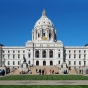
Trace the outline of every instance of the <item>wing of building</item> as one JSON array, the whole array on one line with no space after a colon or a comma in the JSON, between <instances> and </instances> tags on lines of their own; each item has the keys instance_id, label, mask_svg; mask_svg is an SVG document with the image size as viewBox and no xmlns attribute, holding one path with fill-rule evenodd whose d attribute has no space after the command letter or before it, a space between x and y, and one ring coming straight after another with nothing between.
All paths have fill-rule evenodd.
<instances>
[{"instance_id":1,"label":"wing of building","mask_svg":"<svg viewBox=\"0 0 88 88\"><path fill-rule=\"evenodd\" d=\"M47 17L46 12L47 11L43 10L42 15L38 21L36 22L32 31L32 39L31 41L27 41L25 46L21 47L23 46L18 47L20 46L11 46L11 47L0 45L0 66L4 66L5 64L5 66L14 67L19 67L22 62L23 62L23 58L25 57L27 62L29 65L41 66L45 65L44 66L56 65L60 65L64 62L65 62L70 66L81 66L88 65L88 47L86 46L63 46L63 42L59 40L56 39L56 28L55 30L54 25L52 21Z\"/></svg>"}]
</instances>

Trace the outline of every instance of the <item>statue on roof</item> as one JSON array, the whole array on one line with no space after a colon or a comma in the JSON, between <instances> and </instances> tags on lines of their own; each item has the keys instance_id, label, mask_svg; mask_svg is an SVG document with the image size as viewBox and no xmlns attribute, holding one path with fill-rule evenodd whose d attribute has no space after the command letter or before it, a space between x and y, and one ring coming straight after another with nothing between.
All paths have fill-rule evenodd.
<instances>
[{"instance_id":1,"label":"statue on roof","mask_svg":"<svg viewBox=\"0 0 88 88\"><path fill-rule=\"evenodd\" d=\"M42 16L46 16L46 13L45 8L42 13Z\"/></svg>"}]
</instances>

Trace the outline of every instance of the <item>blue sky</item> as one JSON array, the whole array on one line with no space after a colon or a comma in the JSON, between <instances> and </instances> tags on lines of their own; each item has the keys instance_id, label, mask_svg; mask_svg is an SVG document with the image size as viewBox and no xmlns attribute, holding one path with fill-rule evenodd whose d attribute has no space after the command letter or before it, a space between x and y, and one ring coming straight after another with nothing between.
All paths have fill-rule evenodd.
<instances>
[{"instance_id":1,"label":"blue sky","mask_svg":"<svg viewBox=\"0 0 88 88\"><path fill-rule=\"evenodd\" d=\"M41 12L42 14L43 9L46 9L47 15L48 18L53 22L54 26L57 31L57 40L61 40L63 42L64 46L83 46L88 43L88 0L0 0L0 43L6 46L25 46L25 43L27 40L31 40L32 35L31 32L37 20L41 17Z\"/></svg>"}]
</instances>

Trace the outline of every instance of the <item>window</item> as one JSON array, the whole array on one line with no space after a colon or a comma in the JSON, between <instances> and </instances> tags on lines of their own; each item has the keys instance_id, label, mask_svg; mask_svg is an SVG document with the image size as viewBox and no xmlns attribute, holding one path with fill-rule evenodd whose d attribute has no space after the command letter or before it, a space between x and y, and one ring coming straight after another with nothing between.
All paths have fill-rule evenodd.
<instances>
[{"instance_id":1,"label":"window","mask_svg":"<svg viewBox=\"0 0 88 88\"><path fill-rule=\"evenodd\" d=\"M8 65L10 65L10 61L8 61Z\"/></svg>"},{"instance_id":2,"label":"window","mask_svg":"<svg viewBox=\"0 0 88 88\"><path fill-rule=\"evenodd\" d=\"M30 58L30 54L28 54L29 59Z\"/></svg>"},{"instance_id":3,"label":"window","mask_svg":"<svg viewBox=\"0 0 88 88\"><path fill-rule=\"evenodd\" d=\"M7 52L10 53L10 51Z\"/></svg>"},{"instance_id":4,"label":"window","mask_svg":"<svg viewBox=\"0 0 88 88\"><path fill-rule=\"evenodd\" d=\"M69 61L69 65L71 65L71 61Z\"/></svg>"},{"instance_id":5,"label":"window","mask_svg":"<svg viewBox=\"0 0 88 88\"><path fill-rule=\"evenodd\" d=\"M79 54L79 58L81 58L81 54Z\"/></svg>"},{"instance_id":6,"label":"window","mask_svg":"<svg viewBox=\"0 0 88 88\"><path fill-rule=\"evenodd\" d=\"M25 56L25 54L23 54L23 59Z\"/></svg>"},{"instance_id":7,"label":"window","mask_svg":"<svg viewBox=\"0 0 88 88\"><path fill-rule=\"evenodd\" d=\"M74 58L76 58L76 54L74 54Z\"/></svg>"},{"instance_id":8,"label":"window","mask_svg":"<svg viewBox=\"0 0 88 88\"><path fill-rule=\"evenodd\" d=\"M59 59L58 64L60 64L60 60Z\"/></svg>"},{"instance_id":9,"label":"window","mask_svg":"<svg viewBox=\"0 0 88 88\"><path fill-rule=\"evenodd\" d=\"M49 38L51 38L51 34L49 32Z\"/></svg>"},{"instance_id":10,"label":"window","mask_svg":"<svg viewBox=\"0 0 88 88\"><path fill-rule=\"evenodd\" d=\"M4 49L2 52L5 53Z\"/></svg>"},{"instance_id":11,"label":"window","mask_svg":"<svg viewBox=\"0 0 88 88\"><path fill-rule=\"evenodd\" d=\"M76 61L74 61L74 65L76 65Z\"/></svg>"},{"instance_id":12,"label":"window","mask_svg":"<svg viewBox=\"0 0 88 88\"><path fill-rule=\"evenodd\" d=\"M18 58L20 58L20 54L18 54Z\"/></svg>"},{"instance_id":13,"label":"window","mask_svg":"<svg viewBox=\"0 0 88 88\"><path fill-rule=\"evenodd\" d=\"M71 54L69 54L69 58L71 58Z\"/></svg>"},{"instance_id":14,"label":"window","mask_svg":"<svg viewBox=\"0 0 88 88\"><path fill-rule=\"evenodd\" d=\"M53 58L53 51L51 49L49 52L49 57L52 58Z\"/></svg>"},{"instance_id":15,"label":"window","mask_svg":"<svg viewBox=\"0 0 88 88\"><path fill-rule=\"evenodd\" d=\"M5 58L5 55L3 53L3 58Z\"/></svg>"},{"instance_id":16,"label":"window","mask_svg":"<svg viewBox=\"0 0 88 88\"><path fill-rule=\"evenodd\" d=\"M69 49L69 54L71 52Z\"/></svg>"},{"instance_id":17,"label":"window","mask_svg":"<svg viewBox=\"0 0 88 88\"><path fill-rule=\"evenodd\" d=\"M15 55L13 53L13 58L15 58Z\"/></svg>"},{"instance_id":18,"label":"window","mask_svg":"<svg viewBox=\"0 0 88 88\"><path fill-rule=\"evenodd\" d=\"M80 49L79 52L80 53L81 53Z\"/></svg>"},{"instance_id":19,"label":"window","mask_svg":"<svg viewBox=\"0 0 88 88\"><path fill-rule=\"evenodd\" d=\"M8 54L8 59L10 59L10 54Z\"/></svg>"},{"instance_id":20,"label":"window","mask_svg":"<svg viewBox=\"0 0 88 88\"><path fill-rule=\"evenodd\" d=\"M35 57L38 58L39 58L39 53L38 49L35 53Z\"/></svg>"},{"instance_id":21,"label":"window","mask_svg":"<svg viewBox=\"0 0 88 88\"><path fill-rule=\"evenodd\" d=\"M76 53L75 49L74 52L75 53Z\"/></svg>"},{"instance_id":22,"label":"window","mask_svg":"<svg viewBox=\"0 0 88 88\"><path fill-rule=\"evenodd\" d=\"M20 65L20 61L18 61L18 65Z\"/></svg>"},{"instance_id":23,"label":"window","mask_svg":"<svg viewBox=\"0 0 88 88\"><path fill-rule=\"evenodd\" d=\"M79 61L79 65L81 65L81 61Z\"/></svg>"},{"instance_id":24,"label":"window","mask_svg":"<svg viewBox=\"0 0 88 88\"><path fill-rule=\"evenodd\" d=\"M84 58L86 58L86 54L84 54Z\"/></svg>"},{"instance_id":25,"label":"window","mask_svg":"<svg viewBox=\"0 0 88 88\"><path fill-rule=\"evenodd\" d=\"M46 58L46 53L45 49L42 53L42 57L45 58Z\"/></svg>"},{"instance_id":26,"label":"window","mask_svg":"<svg viewBox=\"0 0 88 88\"><path fill-rule=\"evenodd\" d=\"M18 52L19 53L20 53L19 49Z\"/></svg>"},{"instance_id":27,"label":"window","mask_svg":"<svg viewBox=\"0 0 88 88\"><path fill-rule=\"evenodd\" d=\"M60 58L60 54L58 54L58 58Z\"/></svg>"},{"instance_id":28,"label":"window","mask_svg":"<svg viewBox=\"0 0 88 88\"><path fill-rule=\"evenodd\" d=\"M43 36L45 36L45 33L43 33Z\"/></svg>"},{"instance_id":29,"label":"window","mask_svg":"<svg viewBox=\"0 0 88 88\"><path fill-rule=\"evenodd\" d=\"M15 61L13 61L13 65L15 65Z\"/></svg>"},{"instance_id":30,"label":"window","mask_svg":"<svg viewBox=\"0 0 88 88\"><path fill-rule=\"evenodd\" d=\"M38 32L38 37L40 37L40 34Z\"/></svg>"},{"instance_id":31,"label":"window","mask_svg":"<svg viewBox=\"0 0 88 88\"><path fill-rule=\"evenodd\" d=\"M25 53L24 49L23 52L24 53Z\"/></svg>"},{"instance_id":32,"label":"window","mask_svg":"<svg viewBox=\"0 0 88 88\"><path fill-rule=\"evenodd\" d=\"M84 61L84 65L86 65L86 61Z\"/></svg>"},{"instance_id":33,"label":"window","mask_svg":"<svg viewBox=\"0 0 88 88\"><path fill-rule=\"evenodd\" d=\"M85 53L86 53L85 49L84 52Z\"/></svg>"},{"instance_id":34,"label":"window","mask_svg":"<svg viewBox=\"0 0 88 88\"><path fill-rule=\"evenodd\" d=\"M12 52L15 53L15 51Z\"/></svg>"},{"instance_id":35,"label":"window","mask_svg":"<svg viewBox=\"0 0 88 88\"><path fill-rule=\"evenodd\" d=\"M28 64L30 64L30 61L28 61Z\"/></svg>"}]
</instances>

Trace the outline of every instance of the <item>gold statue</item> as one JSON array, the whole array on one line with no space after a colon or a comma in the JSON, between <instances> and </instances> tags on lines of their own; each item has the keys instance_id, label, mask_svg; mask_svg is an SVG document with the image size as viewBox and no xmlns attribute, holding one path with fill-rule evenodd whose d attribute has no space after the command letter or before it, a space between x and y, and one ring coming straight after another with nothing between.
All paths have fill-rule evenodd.
<instances>
[{"instance_id":1,"label":"gold statue","mask_svg":"<svg viewBox=\"0 0 88 88\"><path fill-rule=\"evenodd\" d=\"M43 36L45 37L42 37L42 40L47 40L47 37Z\"/></svg>"}]
</instances>

